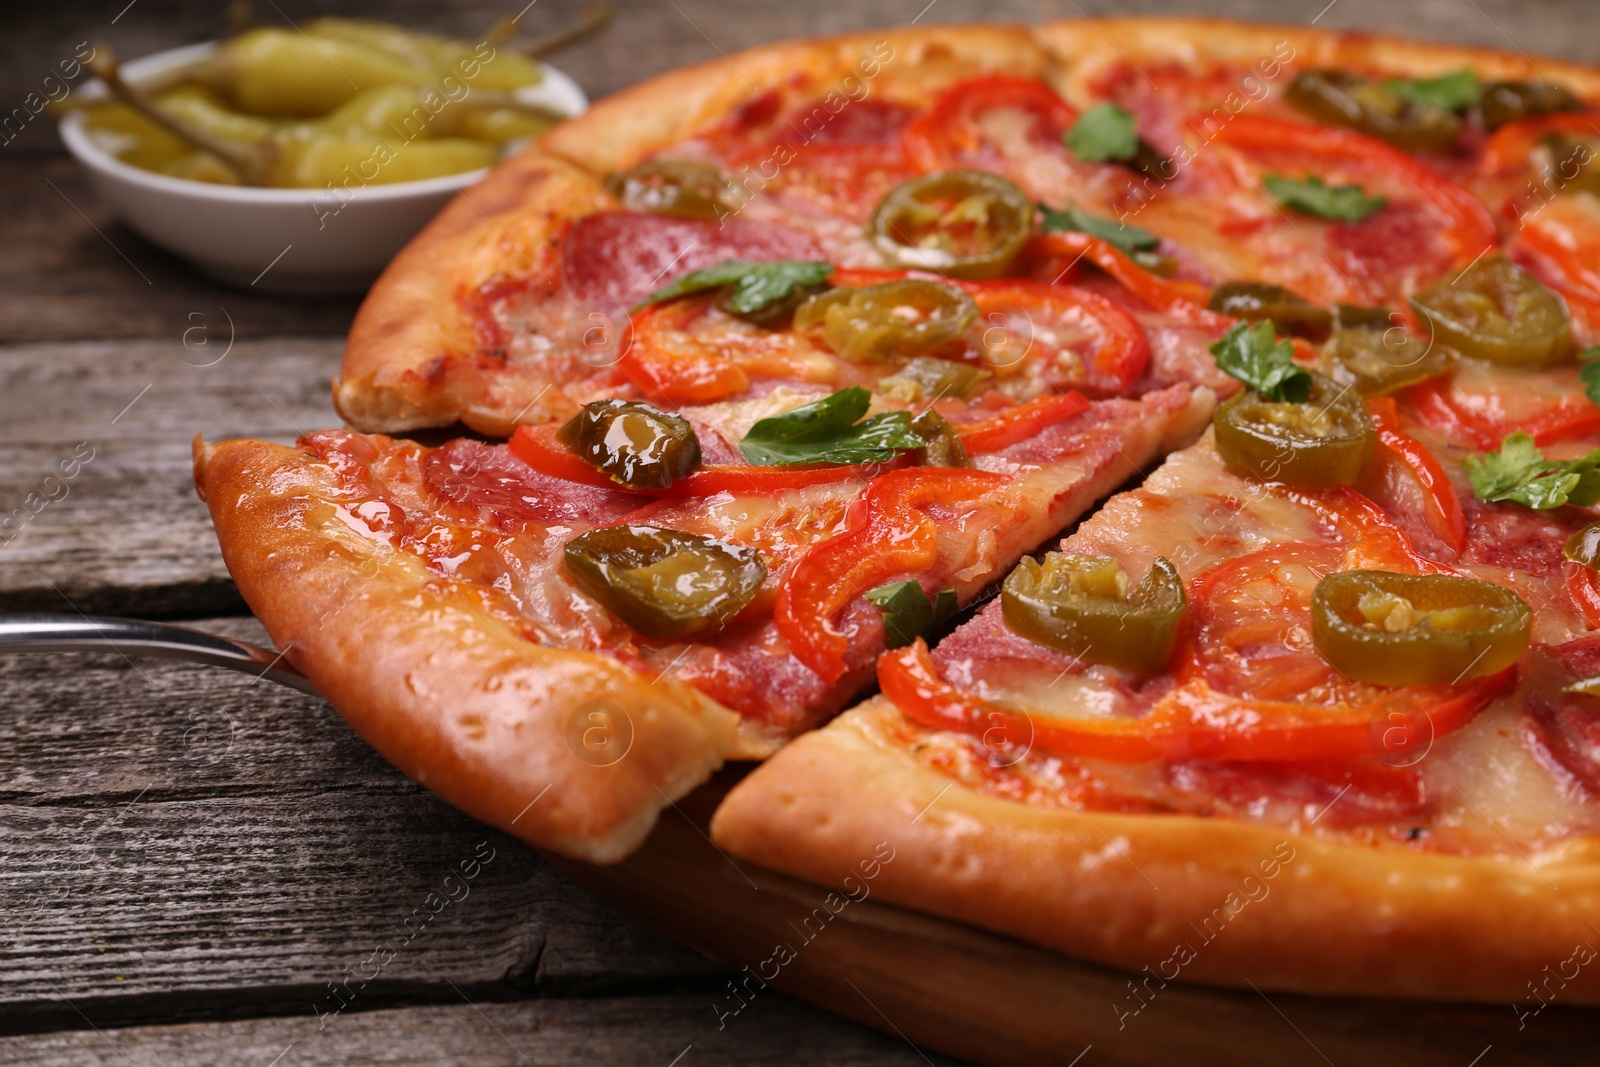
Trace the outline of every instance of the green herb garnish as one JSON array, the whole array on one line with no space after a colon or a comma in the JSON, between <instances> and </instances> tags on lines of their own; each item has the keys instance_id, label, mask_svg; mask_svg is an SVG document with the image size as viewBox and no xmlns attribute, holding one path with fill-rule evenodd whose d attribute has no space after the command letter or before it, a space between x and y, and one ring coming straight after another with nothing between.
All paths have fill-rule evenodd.
<instances>
[{"instance_id":1,"label":"green herb garnish","mask_svg":"<svg viewBox=\"0 0 1600 1067\"><path fill-rule=\"evenodd\" d=\"M1102 239L1127 254L1154 249L1161 243L1157 235L1136 226L1087 214L1070 205L1059 212L1040 202L1038 207L1042 215L1042 227L1045 232L1081 232Z\"/></svg>"},{"instance_id":2,"label":"green herb garnish","mask_svg":"<svg viewBox=\"0 0 1600 1067\"><path fill-rule=\"evenodd\" d=\"M1388 79L1383 83L1393 94L1405 101L1446 111L1463 111L1478 101L1483 89L1474 71L1464 69L1430 79Z\"/></svg>"},{"instance_id":3,"label":"green herb garnish","mask_svg":"<svg viewBox=\"0 0 1600 1067\"><path fill-rule=\"evenodd\" d=\"M1484 501L1507 501L1542 510L1568 505L1586 507L1600 502L1600 448L1586 456L1566 461L1547 461L1529 434L1519 431L1506 436L1499 449L1486 455L1469 457L1464 464L1476 496Z\"/></svg>"},{"instance_id":4,"label":"green herb garnish","mask_svg":"<svg viewBox=\"0 0 1600 1067\"><path fill-rule=\"evenodd\" d=\"M1359 186L1328 186L1317 176L1311 175L1302 180L1269 173L1264 178L1264 185L1268 194L1282 207L1325 218L1343 221L1361 221L1388 203L1384 197L1368 197Z\"/></svg>"},{"instance_id":5,"label":"green herb garnish","mask_svg":"<svg viewBox=\"0 0 1600 1067\"><path fill-rule=\"evenodd\" d=\"M1125 162L1133 159L1138 149L1138 133L1132 113L1114 104L1103 102L1084 111L1074 126L1063 134L1063 144L1079 159L1094 162Z\"/></svg>"},{"instance_id":6,"label":"green herb garnish","mask_svg":"<svg viewBox=\"0 0 1600 1067\"><path fill-rule=\"evenodd\" d=\"M1600 405L1600 345L1581 350L1576 356L1580 362L1579 375L1585 387L1586 396L1593 402Z\"/></svg>"},{"instance_id":7,"label":"green herb garnish","mask_svg":"<svg viewBox=\"0 0 1600 1067\"><path fill-rule=\"evenodd\" d=\"M925 636L935 627L951 618L958 609L957 596L953 589L940 590L931 601L918 582L908 580L875 588L865 594L867 599L878 606L883 616L889 648L898 648L912 643L917 637Z\"/></svg>"},{"instance_id":8,"label":"green herb garnish","mask_svg":"<svg viewBox=\"0 0 1600 1067\"><path fill-rule=\"evenodd\" d=\"M779 415L756 421L739 445L742 453L753 464L767 466L825 463L852 464L887 462L901 451L922 448L926 442L910 428L911 415L904 411L884 412L862 420L871 404L871 392L860 386L844 389Z\"/></svg>"},{"instance_id":9,"label":"green herb garnish","mask_svg":"<svg viewBox=\"0 0 1600 1067\"><path fill-rule=\"evenodd\" d=\"M1302 403L1308 399L1312 385L1311 373L1293 363L1293 346L1291 342L1278 340L1270 319L1250 323L1237 323L1218 341L1209 347L1219 369L1249 386L1270 401Z\"/></svg>"},{"instance_id":10,"label":"green herb garnish","mask_svg":"<svg viewBox=\"0 0 1600 1067\"><path fill-rule=\"evenodd\" d=\"M835 268L824 262L784 260L757 263L732 260L714 266L684 274L665 287L655 291L638 304L636 308L694 293L716 289L730 289L726 306L728 311L741 315L753 314L790 297L798 290L822 284Z\"/></svg>"}]
</instances>

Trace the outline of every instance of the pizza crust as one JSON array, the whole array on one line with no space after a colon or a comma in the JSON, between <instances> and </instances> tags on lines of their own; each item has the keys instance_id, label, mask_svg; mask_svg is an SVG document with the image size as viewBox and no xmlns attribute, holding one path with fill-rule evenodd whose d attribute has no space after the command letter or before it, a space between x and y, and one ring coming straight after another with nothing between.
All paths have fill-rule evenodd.
<instances>
[{"instance_id":1,"label":"pizza crust","mask_svg":"<svg viewBox=\"0 0 1600 1067\"><path fill-rule=\"evenodd\" d=\"M348 424L368 432L395 433L462 422L485 433L508 436L512 429L499 407L484 407L479 397L459 396L444 384L447 360L473 358L480 348L469 300L481 285L525 277L532 286L553 287L560 282L558 243L571 219L617 205L595 182L570 164L529 148L504 162L480 183L463 191L386 267L359 310L349 334L340 375L333 382L333 405ZM569 413L557 392L542 406L537 398L523 413L523 422L547 421Z\"/></svg>"},{"instance_id":2,"label":"pizza crust","mask_svg":"<svg viewBox=\"0 0 1600 1067\"><path fill-rule=\"evenodd\" d=\"M923 106L951 83L989 71L1024 77L1041 76L1047 57L1028 29L1020 26L981 25L904 27L762 46L657 76L605 98L586 112L547 131L540 139L541 149L571 161L599 177L626 167L717 124L769 90L804 85L820 97L831 91L844 93L858 82L866 86L865 97Z\"/></svg>"},{"instance_id":3,"label":"pizza crust","mask_svg":"<svg viewBox=\"0 0 1600 1067\"><path fill-rule=\"evenodd\" d=\"M547 647L528 641L484 607L490 592L462 587L426 569L417 559L352 531L338 513L335 475L321 460L280 445L245 440L209 445L195 439L195 484L211 512L226 564L248 604L275 642L362 737L407 775L461 810L535 845L594 862L616 862L643 841L661 809L710 777L734 744L738 716L697 691L667 679L653 680L602 655Z\"/></svg>"},{"instance_id":4,"label":"pizza crust","mask_svg":"<svg viewBox=\"0 0 1600 1067\"><path fill-rule=\"evenodd\" d=\"M1049 54L1053 68L1051 79L1066 98L1082 104L1086 98L1085 88L1096 74L1125 61L1139 67L1167 64L1195 67L1217 64L1236 64L1248 69L1263 61L1290 62L1295 71L1324 67L1345 67L1415 78L1435 77L1471 66L1483 80L1553 79L1588 100L1600 98L1600 70L1593 66L1487 48L1422 41L1358 31L1326 30L1303 26L1248 23L1216 18L1106 18L1089 20L1059 20L1035 28L1036 39ZM1292 48L1292 61L1277 51L1281 42Z\"/></svg>"},{"instance_id":5,"label":"pizza crust","mask_svg":"<svg viewBox=\"0 0 1600 1067\"><path fill-rule=\"evenodd\" d=\"M733 789L713 818L712 837L731 854L823 885L836 884L884 840L897 851L873 887L887 900L1153 977L1150 990L1171 979L1309 993L1519 1002L1584 945L1591 961L1600 940L1600 839L1576 840L1523 860L1462 857L1351 845L1263 825L1198 817L1050 811L976 793L917 763L893 734L902 714L880 696L784 749ZM1558 997L1567 1004L1600 1004L1600 969L1568 963Z\"/></svg>"}]
</instances>

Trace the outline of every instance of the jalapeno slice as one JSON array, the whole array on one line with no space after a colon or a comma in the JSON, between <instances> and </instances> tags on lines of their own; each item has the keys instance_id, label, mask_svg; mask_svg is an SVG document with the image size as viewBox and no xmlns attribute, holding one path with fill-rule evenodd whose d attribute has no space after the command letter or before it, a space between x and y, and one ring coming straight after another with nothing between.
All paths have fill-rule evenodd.
<instances>
[{"instance_id":1,"label":"jalapeno slice","mask_svg":"<svg viewBox=\"0 0 1600 1067\"><path fill-rule=\"evenodd\" d=\"M1441 344L1429 344L1387 324L1387 315L1378 325L1345 327L1342 309L1339 324L1321 350L1318 371L1342 387L1349 386L1364 396L1381 395L1444 374L1451 366L1451 352Z\"/></svg>"},{"instance_id":2,"label":"jalapeno slice","mask_svg":"<svg viewBox=\"0 0 1600 1067\"><path fill-rule=\"evenodd\" d=\"M1390 308L1379 306L1369 306L1339 303L1334 306L1333 325L1335 329L1387 329L1396 324Z\"/></svg>"},{"instance_id":3,"label":"jalapeno slice","mask_svg":"<svg viewBox=\"0 0 1600 1067\"><path fill-rule=\"evenodd\" d=\"M1544 189L1560 194L1584 191L1600 195L1600 166L1596 166L1597 149L1594 143L1568 135L1553 133L1542 138L1530 155L1530 161L1540 173Z\"/></svg>"},{"instance_id":4,"label":"jalapeno slice","mask_svg":"<svg viewBox=\"0 0 1600 1067\"><path fill-rule=\"evenodd\" d=\"M1330 310L1312 303L1287 288L1269 284L1246 281L1225 282L1213 289L1208 304L1209 309L1249 321L1271 320L1278 334L1298 336L1320 342L1328 337L1333 325L1333 315Z\"/></svg>"},{"instance_id":5,"label":"jalapeno slice","mask_svg":"<svg viewBox=\"0 0 1600 1067\"><path fill-rule=\"evenodd\" d=\"M1374 449L1375 432L1363 398L1353 389L1341 387L1322 375L1313 374L1311 393L1304 403L1270 401L1252 390L1243 391L1218 406L1214 421L1215 446L1230 470L1243 477L1305 487L1354 484L1365 468Z\"/></svg>"},{"instance_id":6,"label":"jalapeno slice","mask_svg":"<svg viewBox=\"0 0 1600 1067\"><path fill-rule=\"evenodd\" d=\"M1484 127L1491 132L1509 122L1563 112L1581 110L1583 105L1570 91L1546 80L1523 82L1490 82L1483 87L1478 107Z\"/></svg>"},{"instance_id":7,"label":"jalapeno slice","mask_svg":"<svg viewBox=\"0 0 1600 1067\"><path fill-rule=\"evenodd\" d=\"M694 472L700 466L701 456L697 435L688 421L641 402L610 399L588 403L557 431L557 437L587 463L605 473L622 486L635 489L663 489Z\"/></svg>"},{"instance_id":8,"label":"jalapeno slice","mask_svg":"<svg viewBox=\"0 0 1600 1067\"><path fill-rule=\"evenodd\" d=\"M978 308L972 297L957 287L943 283L917 279L902 279L871 286L835 289L811 297L794 313L793 326L798 331L818 328L825 345L846 359L857 362L882 361L898 356L913 356L933 351L959 338L978 317Z\"/></svg>"},{"instance_id":9,"label":"jalapeno slice","mask_svg":"<svg viewBox=\"0 0 1600 1067\"><path fill-rule=\"evenodd\" d=\"M1600 521L1595 521L1574 532L1564 545L1563 554L1566 559L1576 562L1592 570L1600 571Z\"/></svg>"},{"instance_id":10,"label":"jalapeno slice","mask_svg":"<svg viewBox=\"0 0 1600 1067\"><path fill-rule=\"evenodd\" d=\"M1141 675L1154 674L1163 669L1170 657L1187 599L1181 577L1169 561L1158 557L1145 577L1130 591L1126 574L1112 557L1050 551L1041 562L1026 557L1008 576L1002 586L1002 613L1007 626L1018 635L1092 663L1103 664Z\"/></svg>"},{"instance_id":11,"label":"jalapeno slice","mask_svg":"<svg viewBox=\"0 0 1600 1067\"><path fill-rule=\"evenodd\" d=\"M767 575L766 565L756 550L695 534L653 526L633 525L602 527L568 541L564 552L567 571L580 588L636 631L654 639L678 639L721 628L756 598Z\"/></svg>"},{"instance_id":12,"label":"jalapeno slice","mask_svg":"<svg viewBox=\"0 0 1600 1067\"><path fill-rule=\"evenodd\" d=\"M899 267L937 271L958 278L992 278L1002 274L1026 244L1032 229L1035 204L1015 183L999 175L979 171L955 170L932 173L910 180L892 189L878 204L868 225L868 235L882 254Z\"/></svg>"},{"instance_id":13,"label":"jalapeno slice","mask_svg":"<svg viewBox=\"0 0 1600 1067\"><path fill-rule=\"evenodd\" d=\"M689 159L664 159L645 162L629 170L610 174L605 183L607 191L633 210L708 219L720 218L738 209L737 191L727 173L711 162Z\"/></svg>"},{"instance_id":14,"label":"jalapeno slice","mask_svg":"<svg viewBox=\"0 0 1600 1067\"><path fill-rule=\"evenodd\" d=\"M912 402L945 398L963 399L972 395L993 376L991 371L964 363L932 357L914 357L892 375L879 379L878 392L887 397Z\"/></svg>"},{"instance_id":15,"label":"jalapeno slice","mask_svg":"<svg viewBox=\"0 0 1600 1067\"><path fill-rule=\"evenodd\" d=\"M1508 365L1545 366L1561 362L1571 357L1570 316L1563 300L1531 274L1501 254L1482 257L1458 275L1448 276L1411 298L1411 305L1431 325L1435 340L1470 356Z\"/></svg>"},{"instance_id":16,"label":"jalapeno slice","mask_svg":"<svg viewBox=\"0 0 1600 1067\"><path fill-rule=\"evenodd\" d=\"M1368 79L1346 71L1325 69L1305 71L1293 80L1284 94L1287 103L1319 122L1351 128L1410 152L1447 153L1454 149L1463 126L1461 118L1452 111L1405 99L1379 80Z\"/></svg>"},{"instance_id":17,"label":"jalapeno slice","mask_svg":"<svg viewBox=\"0 0 1600 1067\"><path fill-rule=\"evenodd\" d=\"M918 461L922 466L937 467L970 467L969 457L961 438L953 425L941 415L930 407L913 417L909 423L911 431L925 442L924 446L917 450Z\"/></svg>"},{"instance_id":18,"label":"jalapeno slice","mask_svg":"<svg viewBox=\"0 0 1600 1067\"><path fill-rule=\"evenodd\" d=\"M1353 680L1388 686L1440 683L1452 684L1500 672L1516 662L1528 646L1531 615L1529 605L1509 589L1484 581L1445 575L1402 574L1378 570L1357 570L1328 575L1319 582L1311 598L1313 645L1329 664Z\"/></svg>"}]
</instances>

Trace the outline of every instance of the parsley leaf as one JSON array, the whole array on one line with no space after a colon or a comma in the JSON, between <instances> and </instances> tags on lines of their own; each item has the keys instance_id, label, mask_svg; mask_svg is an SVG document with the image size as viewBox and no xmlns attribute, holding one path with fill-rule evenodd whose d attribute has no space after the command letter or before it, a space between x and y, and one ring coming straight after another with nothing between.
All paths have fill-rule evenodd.
<instances>
[{"instance_id":1,"label":"parsley leaf","mask_svg":"<svg viewBox=\"0 0 1600 1067\"><path fill-rule=\"evenodd\" d=\"M1469 457L1463 462L1477 498L1487 501L1507 501L1542 510L1569 504L1583 508L1600 502L1600 448L1586 456L1566 461L1546 461L1529 434L1520 431L1506 436L1499 449L1486 455Z\"/></svg>"},{"instance_id":2,"label":"parsley leaf","mask_svg":"<svg viewBox=\"0 0 1600 1067\"><path fill-rule=\"evenodd\" d=\"M1043 230L1049 232L1074 231L1100 238L1127 254L1156 248L1160 243L1160 237L1134 225L1090 215L1071 205L1061 211L1054 210L1039 202L1038 207L1042 214Z\"/></svg>"},{"instance_id":3,"label":"parsley leaf","mask_svg":"<svg viewBox=\"0 0 1600 1067\"><path fill-rule=\"evenodd\" d=\"M1125 162L1134 158L1138 148L1138 134L1132 114L1115 104L1103 103L1094 106L1083 112L1074 126L1063 134L1063 144L1079 159L1095 162Z\"/></svg>"},{"instance_id":4,"label":"parsley leaf","mask_svg":"<svg viewBox=\"0 0 1600 1067\"><path fill-rule=\"evenodd\" d=\"M752 314L789 297L798 289L820 285L835 269L828 263L794 260L781 260L755 263L729 259L715 266L684 274L665 287L655 291L638 304L636 308L694 293L714 289L731 288L732 292L726 306L729 311L743 315Z\"/></svg>"},{"instance_id":5,"label":"parsley leaf","mask_svg":"<svg viewBox=\"0 0 1600 1067\"><path fill-rule=\"evenodd\" d=\"M1384 197L1368 197L1359 186L1327 186L1318 176L1310 175L1302 181L1274 174L1264 176L1264 185L1267 192L1282 207L1330 219L1345 221L1361 221L1388 203Z\"/></svg>"},{"instance_id":6,"label":"parsley leaf","mask_svg":"<svg viewBox=\"0 0 1600 1067\"><path fill-rule=\"evenodd\" d=\"M871 392L860 386L845 389L782 414L756 421L739 445L749 463L765 466L820 463L850 464L887 462L900 451L924 447L925 441L910 429L911 414L904 411L883 412L858 422L871 405Z\"/></svg>"},{"instance_id":7,"label":"parsley leaf","mask_svg":"<svg viewBox=\"0 0 1600 1067\"><path fill-rule=\"evenodd\" d=\"M1209 347L1219 369L1243 382L1270 401L1303 403L1309 398L1312 384L1311 374L1292 362L1293 346L1291 342L1277 340L1271 320L1260 320L1252 323L1238 322L1218 341Z\"/></svg>"},{"instance_id":8,"label":"parsley leaf","mask_svg":"<svg viewBox=\"0 0 1600 1067\"><path fill-rule=\"evenodd\" d=\"M1384 84L1394 95L1407 102L1448 111L1462 111L1479 100L1483 88L1473 70L1463 69L1436 78L1411 80L1401 79L1387 79Z\"/></svg>"},{"instance_id":9,"label":"parsley leaf","mask_svg":"<svg viewBox=\"0 0 1600 1067\"><path fill-rule=\"evenodd\" d=\"M940 590L931 601L917 581L908 580L879 587L865 593L867 599L878 606L883 616L889 648L898 648L911 644L918 636L925 636L935 627L951 618L957 610L957 595L953 589Z\"/></svg>"},{"instance_id":10,"label":"parsley leaf","mask_svg":"<svg viewBox=\"0 0 1600 1067\"><path fill-rule=\"evenodd\" d=\"M1579 351L1577 358L1581 361L1579 375L1585 387L1585 392L1592 402L1600 405L1600 345Z\"/></svg>"}]
</instances>

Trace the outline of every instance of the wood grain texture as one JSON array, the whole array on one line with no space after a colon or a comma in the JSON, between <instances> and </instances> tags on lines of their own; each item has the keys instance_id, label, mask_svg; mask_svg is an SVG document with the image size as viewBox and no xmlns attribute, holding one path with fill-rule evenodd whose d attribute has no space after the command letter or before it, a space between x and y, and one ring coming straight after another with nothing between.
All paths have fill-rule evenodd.
<instances>
[{"instance_id":1,"label":"wood grain texture","mask_svg":"<svg viewBox=\"0 0 1600 1067\"><path fill-rule=\"evenodd\" d=\"M235 340L229 350L226 320L212 310L205 344L195 335L156 340L0 347L0 381L6 382L6 418L0 421L0 442L8 461L0 467L0 610L72 610L151 617L243 611L242 603L226 575L205 508L192 487L190 440L197 431L212 439L250 435L289 443L299 432L339 425L328 398L328 381L337 366L342 344L332 339Z\"/></svg>"},{"instance_id":2,"label":"wood grain texture","mask_svg":"<svg viewBox=\"0 0 1600 1067\"><path fill-rule=\"evenodd\" d=\"M438 803L376 758L321 702L226 674L103 656L0 661L0 1032L0 1063L75 1064L594 1063L923 1064L910 1046L767 992L720 1031L712 1002L728 975L571 884L536 857ZM189 485L187 445L193 432L290 440L297 431L336 424L326 391L355 302L299 300L221 288L114 222L85 186L42 115L0 148L0 346L0 523L87 441L96 453L66 493L12 533L0 526L0 608L67 610L62 594L86 611L193 617L242 610ZM1177 11L1363 28L1592 60L1600 10L1582 0L1313 0L1300 9L1269 0L866 0L752 4L736 0L619 0L616 27L556 60L597 97L656 73L770 40L924 20L1022 19ZM0 35L0 114L9 114L81 40L110 40L126 58L217 35L222 8L167 0L98 6L21 4ZM1410 1004L1339 1027L1345 1005L1280 1003L1287 1016L1259 1045L1291 1062L1371 1062L1356 1036L1382 1057L1387 1033L1449 1030L1455 1017ZM336 9L467 36L509 10L494 0L341 0ZM483 841L496 851L470 891L407 941L403 923ZM383 944L396 956L320 1031L312 1005ZM533 34L571 21L583 0L542 0L525 14ZM1537 1059L1539 1040L1496 1033L1483 1064ZM255 5L263 20L298 20L331 10L322 0L276 0ZM1484 1051L1471 1024L1439 1045L1463 1066ZM1528 1027L1582 1034L1590 1019L1551 1008ZM237 338L228 358L209 368L191 330L211 344ZM1240 1023L1235 1001L1200 1019L1215 1031ZM203 622L204 627L261 639L248 619ZM1123 1062L1131 1054L1110 1042L1081 1062ZM1318 1051L1293 1032L1312 1017ZM1155 1004L1139 1023L1165 1026ZM1079 1047L1040 1058L1067 1064Z\"/></svg>"},{"instance_id":3,"label":"wood grain texture","mask_svg":"<svg viewBox=\"0 0 1600 1067\"><path fill-rule=\"evenodd\" d=\"M0 735L0 909L8 919L0 939L0 1033L82 1026L79 1010L99 1024L329 1011L338 1005L326 983L342 984L351 1012L400 1003L458 1001L457 987L477 1000L711 987L718 969L575 888L517 841L481 826L412 784L368 749L322 700L231 672L114 654L0 656L0 701L7 723ZM266 636L252 619L216 619L196 627L262 643Z\"/></svg>"},{"instance_id":4,"label":"wood grain texture","mask_svg":"<svg viewBox=\"0 0 1600 1067\"><path fill-rule=\"evenodd\" d=\"M643 996L510 1004L455 1001L454 1005L344 1015L320 1031L314 1021L300 1018L270 1018L239 1022L75 1032L0 1039L0 1064L27 1064L31 1067L169 1067L173 1064L248 1064L260 1067L326 1067L349 1064L382 1064L388 1067L505 1067L536 1064L540 1067L590 1067L609 1063L652 1067L718 1067L722 1065L805 1067L946 1067L954 1062L934 1054L924 1055L897 1037L874 1033L774 994L747 1015L719 1031L707 995Z\"/></svg>"}]
</instances>

